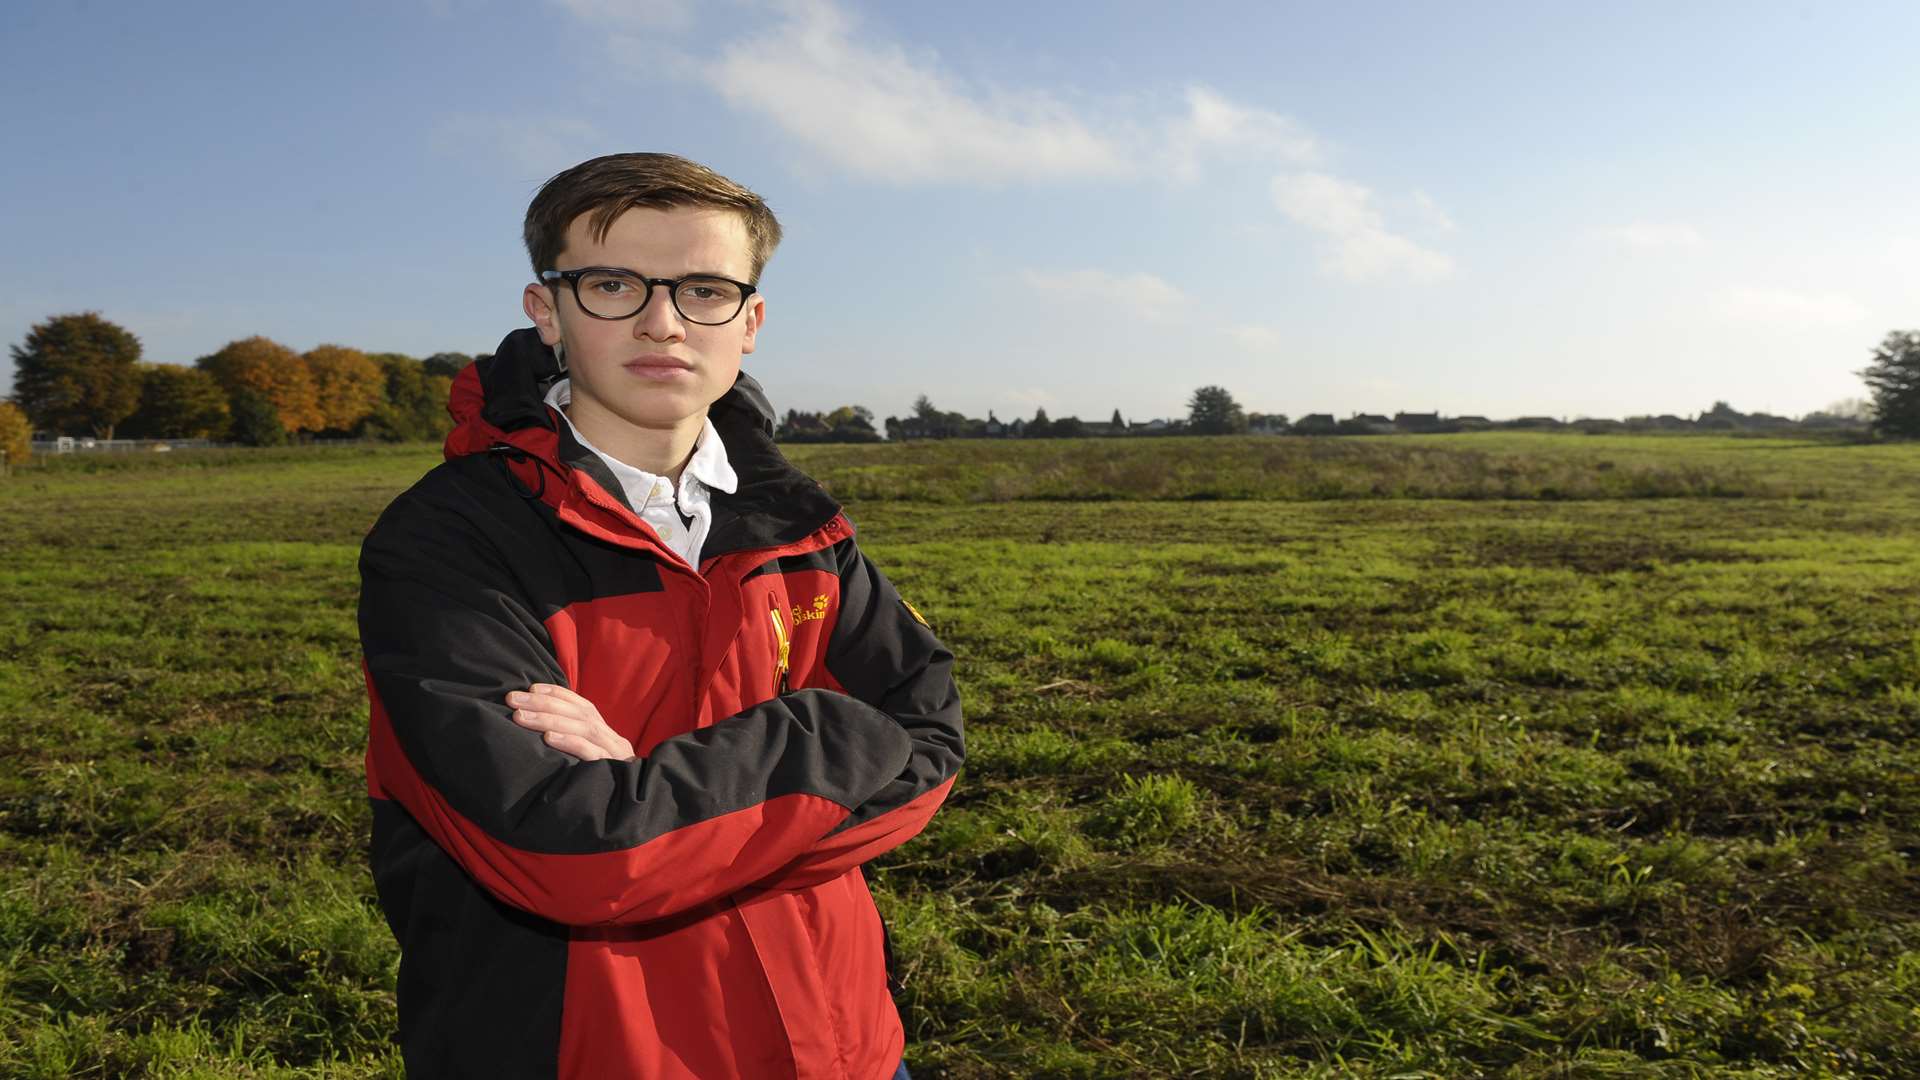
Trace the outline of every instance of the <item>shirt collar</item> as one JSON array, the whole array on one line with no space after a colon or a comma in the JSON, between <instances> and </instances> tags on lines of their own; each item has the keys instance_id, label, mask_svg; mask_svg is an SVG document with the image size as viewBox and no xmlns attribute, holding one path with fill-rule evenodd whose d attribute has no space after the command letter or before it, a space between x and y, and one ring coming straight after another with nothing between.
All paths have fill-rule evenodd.
<instances>
[{"instance_id":1,"label":"shirt collar","mask_svg":"<svg viewBox=\"0 0 1920 1080\"><path fill-rule=\"evenodd\" d=\"M725 445L714 426L710 417L706 417L691 456L683 472L683 478L690 477L711 489L731 494L738 489L738 477L730 463ZM580 433L566 413L565 408L571 401L570 378L562 377L554 382L545 395L545 403L553 407L567 424L578 442L607 461L610 467L639 474L651 481L655 475L614 458L593 444Z\"/></svg>"}]
</instances>

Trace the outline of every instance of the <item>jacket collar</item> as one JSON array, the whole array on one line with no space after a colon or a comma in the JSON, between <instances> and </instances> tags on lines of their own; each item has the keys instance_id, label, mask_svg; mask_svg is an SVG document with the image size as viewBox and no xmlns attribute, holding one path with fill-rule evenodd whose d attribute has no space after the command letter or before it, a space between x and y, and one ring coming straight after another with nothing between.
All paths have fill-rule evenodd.
<instances>
[{"instance_id":1,"label":"jacket collar","mask_svg":"<svg viewBox=\"0 0 1920 1080\"><path fill-rule=\"evenodd\" d=\"M478 359L455 378L447 405L456 425L445 442L447 459L507 449L530 456L557 481L541 484L542 500L559 508L583 475L617 503L619 486L598 456L580 444L544 401L545 390L563 373L551 349L541 341L534 327L509 332L492 355ZM739 482L735 493L712 491L713 521L704 548L703 561L729 552L794 544L838 517L841 508L818 483L791 465L773 442L775 411L758 382L742 371L731 388L709 408L709 418L722 441Z\"/></svg>"}]
</instances>

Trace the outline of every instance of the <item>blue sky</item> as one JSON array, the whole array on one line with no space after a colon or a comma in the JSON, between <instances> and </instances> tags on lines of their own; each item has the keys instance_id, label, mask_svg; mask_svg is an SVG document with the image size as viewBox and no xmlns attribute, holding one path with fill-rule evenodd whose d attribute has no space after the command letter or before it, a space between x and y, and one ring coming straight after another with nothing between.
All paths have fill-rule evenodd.
<instances>
[{"instance_id":1,"label":"blue sky","mask_svg":"<svg viewBox=\"0 0 1920 1080\"><path fill-rule=\"evenodd\" d=\"M518 232L528 199L553 172L605 151L672 150L708 163L766 196L788 231L762 281L770 319L748 364L783 409L865 404L882 416L904 412L917 394L974 415L1178 416L1195 386L1219 383L1253 411L1621 415L1734 406L1797 415L1864 392L1854 373L1888 330L1920 326L1920 69L1912 61L1920 4L1620 4L918 3L569 0L418 0L293 5L20 1L0 6L0 99L8 102L0 194L0 337L17 344L38 319L91 308L139 334L148 359L183 363L256 332L303 350L324 342L413 353L485 351L524 321L517 297L529 274Z\"/></svg>"}]
</instances>

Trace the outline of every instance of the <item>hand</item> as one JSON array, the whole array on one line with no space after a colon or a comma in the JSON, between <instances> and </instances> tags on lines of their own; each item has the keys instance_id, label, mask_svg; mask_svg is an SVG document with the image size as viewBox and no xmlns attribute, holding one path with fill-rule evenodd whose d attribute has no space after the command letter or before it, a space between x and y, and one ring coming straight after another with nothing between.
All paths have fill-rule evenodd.
<instances>
[{"instance_id":1,"label":"hand","mask_svg":"<svg viewBox=\"0 0 1920 1080\"><path fill-rule=\"evenodd\" d=\"M522 727L541 732L547 745L585 761L606 759L629 760L635 756L631 743L610 728L590 701L566 687L549 684L534 684L526 691L508 693L506 703L515 708L510 718Z\"/></svg>"}]
</instances>

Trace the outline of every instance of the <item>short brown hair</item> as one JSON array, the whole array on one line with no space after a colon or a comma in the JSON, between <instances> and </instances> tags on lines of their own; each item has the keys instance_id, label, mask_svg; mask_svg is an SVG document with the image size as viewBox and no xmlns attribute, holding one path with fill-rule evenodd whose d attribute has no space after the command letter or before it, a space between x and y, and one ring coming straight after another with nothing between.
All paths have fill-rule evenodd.
<instances>
[{"instance_id":1,"label":"short brown hair","mask_svg":"<svg viewBox=\"0 0 1920 1080\"><path fill-rule=\"evenodd\" d=\"M592 213L588 226L596 241L603 239L615 220L628 209L639 207L662 209L689 206L731 210L741 215L748 235L752 282L756 284L763 268L781 238L781 227L769 207L757 194L705 166L675 155L660 153L626 153L600 156L572 167L549 179L531 201L522 231L535 274L553 268L564 246L566 228L581 214Z\"/></svg>"}]
</instances>

